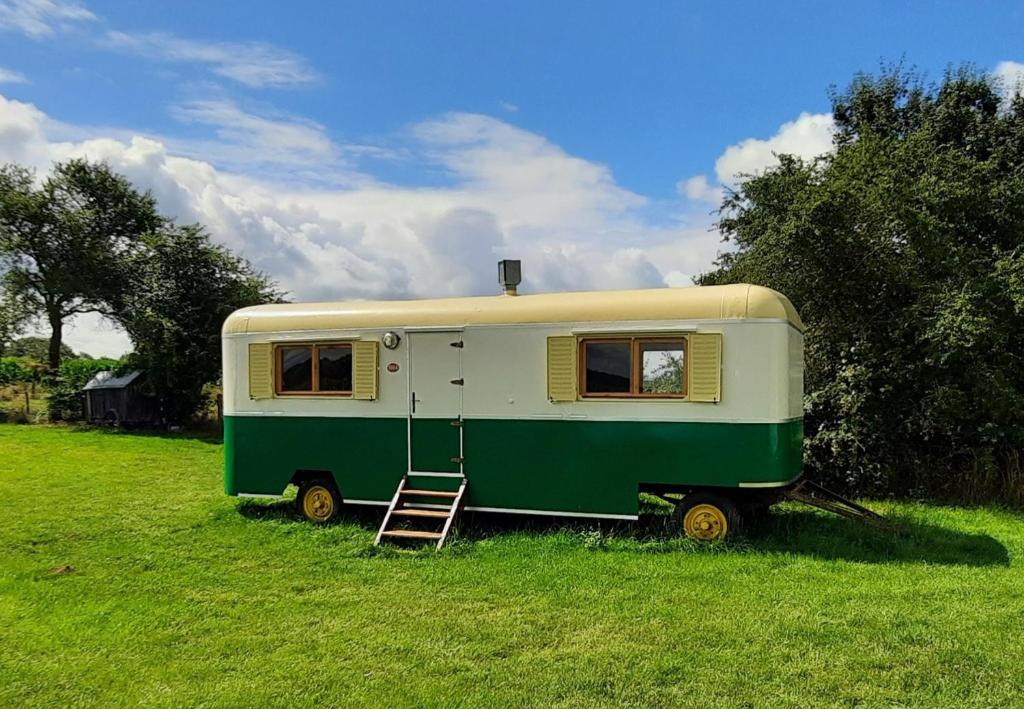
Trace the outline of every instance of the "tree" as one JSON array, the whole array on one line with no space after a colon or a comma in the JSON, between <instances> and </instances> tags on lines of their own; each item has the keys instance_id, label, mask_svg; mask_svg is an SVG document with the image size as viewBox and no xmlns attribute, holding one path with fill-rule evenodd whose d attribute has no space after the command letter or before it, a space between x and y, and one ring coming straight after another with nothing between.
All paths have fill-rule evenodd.
<instances>
[{"instance_id":1,"label":"tree","mask_svg":"<svg viewBox=\"0 0 1024 709\"><path fill-rule=\"evenodd\" d=\"M68 317L85 312L106 312L105 304L123 284L120 267L123 256L141 235L158 229L165 222L157 213L152 195L135 190L127 179L114 173L105 165L79 160L54 165L51 174L37 187L32 170L16 165L0 166L0 260L6 290L26 306L31 313L45 318L51 331L47 360L51 369L56 370L60 364L63 324Z\"/></svg>"},{"instance_id":2,"label":"tree","mask_svg":"<svg viewBox=\"0 0 1024 709\"><path fill-rule=\"evenodd\" d=\"M11 343L23 330L30 317L30 308L17 296L2 289L3 278L0 274L0 355L6 354Z\"/></svg>"},{"instance_id":3,"label":"tree","mask_svg":"<svg viewBox=\"0 0 1024 709\"><path fill-rule=\"evenodd\" d=\"M806 323L806 461L811 474L854 492L941 496L971 501L994 498L1024 504L1024 477L1019 456L1024 436L1024 97L1008 95L993 78L967 67L949 71L937 86L896 66L874 76L858 75L847 90L831 94L837 131L834 152L811 162L780 155L778 166L756 176L745 176L721 206L719 229L736 248L720 257L716 269L698 279L703 284L749 282L773 287L790 296Z\"/></svg>"},{"instance_id":4,"label":"tree","mask_svg":"<svg viewBox=\"0 0 1024 709\"><path fill-rule=\"evenodd\" d=\"M203 406L203 386L219 379L221 368L220 327L231 312L241 307L280 300L281 294L268 278L222 246L212 243L207 233L199 225L169 226L142 238L122 266L127 286L110 303L112 315L131 337L136 353L129 356L129 366L147 370L147 382L157 396L163 416L171 423L183 423Z\"/></svg>"}]
</instances>

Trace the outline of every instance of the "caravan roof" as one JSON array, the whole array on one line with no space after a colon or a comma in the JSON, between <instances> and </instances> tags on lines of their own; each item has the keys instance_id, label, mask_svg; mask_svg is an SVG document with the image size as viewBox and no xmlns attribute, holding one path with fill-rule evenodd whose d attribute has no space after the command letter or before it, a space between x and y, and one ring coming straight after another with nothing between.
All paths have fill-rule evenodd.
<instances>
[{"instance_id":1,"label":"caravan roof","mask_svg":"<svg viewBox=\"0 0 1024 709\"><path fill-rule=\"evenodd\" d=\"M249 333L413 326L462 326L466 325L612 321L761 318L786 320L801 331L803 325L794 307L785 296L769 288L745 284L718 286L493 296L437 299L262 305L241 309L229 316L223 327L224 335Z\"/></svg>"}]
</instances>

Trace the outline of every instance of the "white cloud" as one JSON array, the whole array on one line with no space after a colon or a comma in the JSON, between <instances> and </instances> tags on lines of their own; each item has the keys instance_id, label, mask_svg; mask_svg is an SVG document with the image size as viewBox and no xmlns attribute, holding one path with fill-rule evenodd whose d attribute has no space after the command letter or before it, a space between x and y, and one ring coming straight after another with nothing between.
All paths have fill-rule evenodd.
<instances>
[{"instance_id":1,"label":"white cloud","mask_svg":"<svg viewBox=\"0 0 1024 709\"><path fill-rule=\"evenodd\" d=\"M50 37L75 25L96 20L96 16L81 4L59 0L0 0L0 28L21 33L35 39L40 39Z\"/></svg>"},{"instance_id":2,"label":"white cloud","mask_svg":"<svg viewBox=\"0 0 1024 709\"><path fill-rule=\"evenodd\" d=\"M46 166L49 160L49 148L45 132L46 116L32 105L7 99L0 94L0 163L9 162L16 162L39 169Z\"/></svg>"},{"instance_id":3,"label":"white cloud","mask_svg":"<svg viewBox=\"0 0 1024 709\"><path fill-rule=\"evenodd\" d=\"M1024 63L1009 61L1002 61L997 66L993 73L1001 82L1007 98L1017 94L1024 90Z\"/></svg>"},{"instance_id":4,"label":"white cloud","mask_svg":"<svg viewBox=\"0 0 1024 709\"><path fill-rule=\"evenodd\" d=\"M811 158L831 151L834 132L834 122L831 114L812 114L804 112L794 121L783 124L773 137L766 139L750 138L729 147L715 162L715 172L721 184L732 184L739 174L755 174L777 163L776 154L790 154L805 158Z\"/></svg>"},{"instance_id":5,"label":"white cloud","mask_svg":"<svg viewBox=\"0 0 1024 709\"><path fill-rule=\"evenodd\" d=\"M275 277L297 300L422 297L498 292L494 262L504 256L524 259L524 291L641 287L689 283L689 276L708 267L718 247L718 237L703 226L689 227L649 218L649 200L617 185L608 167L573 156L542 137L490 117L456 112L420 123L410 130L408 154L426 168L444 171L446 186L408 187L361 175L362 181L325 187L320 182L224 169L222 156L184 155L173 140L58 124L31 105L0 97L0 161L18 160L45 169L50 162L80 155L104 162L156 196L162 210L184 222L201 221L217 239ZM281 159L280 154L290 149L327 164L346 148L333 145L319 125L290 117L263 118L247 113L234 104L218 101L182 105L178 117L211 125L215 135L209 144L249 149L253 161ZM79 322L67 338L72 347L108 355L124 343L110 332Z\"/></svg>"},{"instance_id":6,"label":"white cloud","mask_svg":"<svg viewBox=\"0 0 1024 709\"><path fill-rule=\"evenodd\" d=\"M27 77L22 73L0 67L0 83L29 83Z\"/></svg>"},{"instance_id":7,"label":"white cloud","mask_svg":"<svg viewBox=\"0 0 1024 709\"><path fill-rule=\"evenodd\" d=\"M833 148L834 122L831 114L814 114L803 112L796 120L784 123L772 137L767 139L749 138L726 148L715 162L715 175L718 183L713 185L706 175L697 175L680 181L676 186L680 194L696 202L720 203L724 186L733 186L740 175L757 174L776 164L778 154L789 154L808 159L830 152Z\"/></svg>"},{"instance_id":8,"label":"white cloud","mask_svg":"<svg viewBox=\"0 0 1024 709\"><path fill-rule=\"evenodd\" d=\"M337 171L343 164L341 148L330 139L322 125L305 119L286 115L264 116L245 111L232 101L220 99L188 102L172 108L172 115L181 122L212 128L211 138L168 141L169 147L178 154L211 162L228 169L250 173L268 169L280 177L282 168L290 172L308 170L317 174L321 181L327 181L327 176L334 176L336 181L345 181ZM348 181L356 179L350 175Z\"/></svg>"},{"instance_id":9,"label":"white cloud","mask_svg":"<svg viewBox=\"0 0 1024 709\"><path fill-rule=\"evenodd\" d=\"M290 87L315 82L319 77L303 57L285 50L262 42L227 42L191 40L160 32L136 34L108 31L102 43L110 48L172 63L191 63L208 65L214 73L252 87Z\"/></svg>"},{"instance_id":10,"label":"white cloud","mask_svg":"<svg viewBox=\"0 0 1024 709\"><path fill-rule=\"evenodd\" d=\"M682 195L691 200L698 202L705 202L715 204L720 204L723 194L723 187L711 185L708 179L705 175L699 175L680 181L677 185L677 189Z\"/></svg>"}]
</instances>

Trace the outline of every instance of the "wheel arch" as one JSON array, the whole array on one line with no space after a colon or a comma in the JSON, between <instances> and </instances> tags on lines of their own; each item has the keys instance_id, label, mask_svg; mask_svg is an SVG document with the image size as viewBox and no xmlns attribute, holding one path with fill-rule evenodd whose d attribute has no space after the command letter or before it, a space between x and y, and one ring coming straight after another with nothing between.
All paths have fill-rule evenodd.
<instances>
[{"instance_id":1,"label":"wheel arch","mask_svg":"<svg viewBox=\"0 0 1024 709\"><path fill-rule=\"evenodd\" d=\"M289 483L299 487L304 483L316 480L324 480L328 482L333 486L334 490L340 493L340 488L334 475L331 470L315 469L297 469L292 476Z\"/></svg>"}]
</instances>

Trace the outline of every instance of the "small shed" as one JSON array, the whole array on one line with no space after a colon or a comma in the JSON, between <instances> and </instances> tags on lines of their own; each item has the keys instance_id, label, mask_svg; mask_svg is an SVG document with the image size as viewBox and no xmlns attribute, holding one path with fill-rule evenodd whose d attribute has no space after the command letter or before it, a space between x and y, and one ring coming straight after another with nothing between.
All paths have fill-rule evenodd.
<instances>
[{"instance_id":1,"label":"small shed","mask_svg":"<svg viewBox=\"0 0 1024 709\"><path fill-rule=\"evenodd\" d=\"M134 370L118 376L112 371L103 371L96 374L83 388L85 399L85 419L92 423L120 424L129 425L155 423L158 419L158 412L155 399L144 391L145 375L142 370Z\"/></svg>"}]
</instances>

